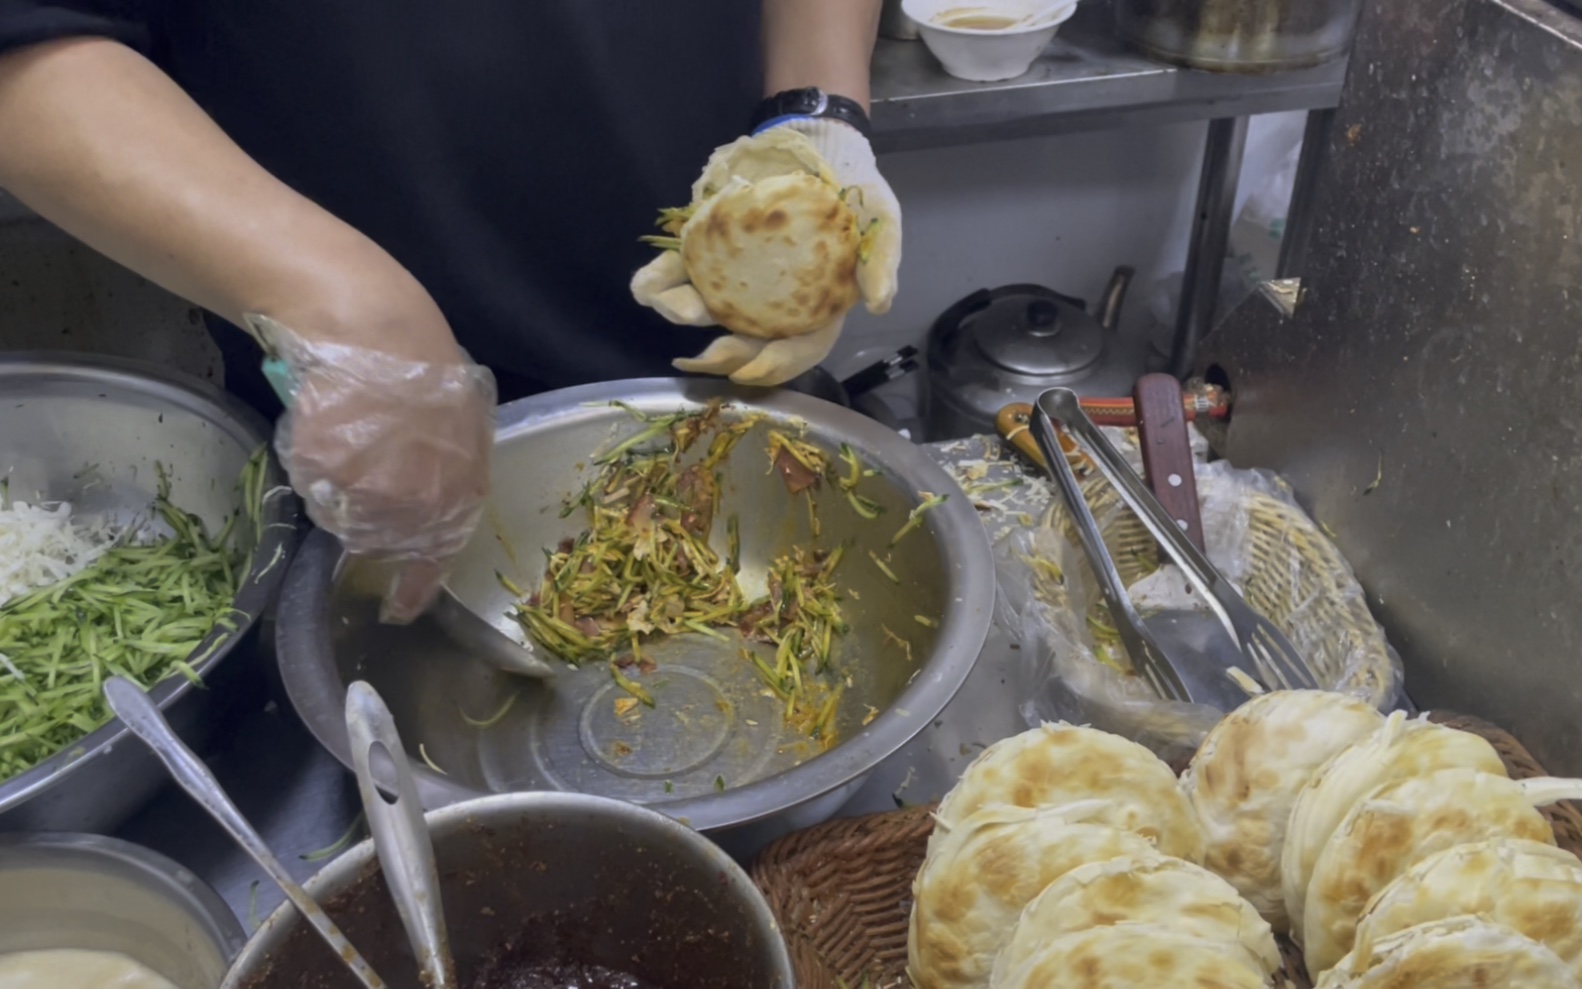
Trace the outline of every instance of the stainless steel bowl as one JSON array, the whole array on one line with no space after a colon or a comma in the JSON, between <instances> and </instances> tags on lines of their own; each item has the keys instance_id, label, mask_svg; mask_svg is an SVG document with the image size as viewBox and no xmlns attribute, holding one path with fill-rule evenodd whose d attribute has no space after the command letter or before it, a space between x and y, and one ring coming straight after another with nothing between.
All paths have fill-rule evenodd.
<instances>
[{"instance_id":1,"label":"stainless steel bowl","mask_svg":"<svg viewBox=\"0 0 1582 989\"><path fill-rule=\"evenodd\" d=\"M663 815L625 802L577 794L537 793L487 797L428 812L445 916L462 986L468 985L491 957L503 954L523 961L598 964L660 986L693 989L793 989L793 976L784 942L766 902L744 871L708 840ZM330 863L305 887L393 989L418 986L417 968L369 841L363 841ZM266 919L236 960L223 989L353 989L358 983L287 903Z\"/></svg>"},{"instance_id":2,"label":"stainless steel bowl","mask_svg":"<svg viewBox=\"0 0 1582 989\"><path fill-rule=\"evenodd\" d=\"M183 867L139 845L95 835L51 833L31 835L0 835L0 954L28 950L77 949L119 952L157 972L181 989L216 989L246 939L240 924L219 895Z\"/></svg>"},{"instance_id":3,"label":"stainless steel bowl","mask_svg":"<svg viewBox=\"0 0 1582 989\"><path fill-rule=\"evenodd\" d=\"M865 520L828 484L818 497L821 546L850 543L836 576L854 592L842 605L852 632L837 643L834 662L851 675L838 714L838 745L814 755L784 728L784 716L732 644L693 634L654 644L661 673L673 673L672 696L642 715L645 734L631 739L610 712L616 689L602 663L566 672L547 684L512 679L462 654L431 626L381 627L370 604L342 592L334 579L340 555L336 542L319 532L306 539L281 596L278 649L284 687L310 731L344 764L350 764L342 712L346 682L365 677L388 702L415 760L431 760L443 773L418 767L420 793L429 808L494 792L564 790L595 793L647 804L707 832L735 831L742 848L831 815L878 764L921 731L951 699L976 661L991 620L995 586L988 536L970 503L942 467L898 434L850 410L800 394L739 388L714 379L647 379L577 387L526 399L500 409L492 505L450 584L463 601L501 622L513 600L495 578L500 571L524 587L538 586L544 550L582 530L581 513L561 518L561 502L587 480L590 457L641 428L613 399L645 412L670 412L722 397L738 409L762 412L779 428L805 424L807 438L831 452L847 441L876 474L861 489L888 509L878 520ZM723 548L726 515L740 514L742 582L761 586L771 558L812 538L807 505L770 472L762 425L740 441L727 466L715 545ZM888 543L922 492L949 494L892 552ZM484 730L467 724L498 711L514 691L518 699L499 722ZM893 584L868 555L892 554ZM885 630L911 641L910 658Z\"/></svg>"},{"instance_id":4,"label":"stainless steel bowl","mask_svg":"<svg viewBox=\"0 0 1582 989\"><path fill-rule=\"evenodd\" d=\"M212 532L242 506L235 484L252 453L271 438L271 427L250 409L208 384L146 363L77 355L20 354L0 357L0 469L14 498L70 500L76 511L127 518L147 509L156 491L156 463L168 472L173 502L200 517ZM60 753L20 775L0 781L0 831L114 831L163 784L165 776L157 760L114 719ZM151 695L188 743L201 747L209 733L208 713L224 691L215 677L225 660L274 600L297 540L295 498L275 497L266 501L261 535L242 519L239 538L258 540L251 567L235 603L240 612L235 630L217 628L193 653L212 652L194 668L212 689L195 691L184 677L166 678ZM285 484L284 473L271 458L266 486Z\"/></svg>"}]
</instances>

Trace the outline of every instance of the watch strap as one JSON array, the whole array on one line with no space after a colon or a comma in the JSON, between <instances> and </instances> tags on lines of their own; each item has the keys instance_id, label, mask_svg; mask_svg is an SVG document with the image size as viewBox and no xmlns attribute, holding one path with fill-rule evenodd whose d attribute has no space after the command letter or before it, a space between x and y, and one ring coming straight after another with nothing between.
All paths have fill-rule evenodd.
<instances>
[{"instance_id":1,"label":"watch strap","mask_svg":"<svg viewBox=\"0 0 1582 989\"><path fill-rule=\"evenodd\" d=\"M767 98L760 105L752 120L749 132L756 134L792 119L806 118L839 120L853 127L866 137L871 137L871 121L861 105L854 100L837 94L829 94L815 87L783 91Z\"/></svg>"}]
</instances>

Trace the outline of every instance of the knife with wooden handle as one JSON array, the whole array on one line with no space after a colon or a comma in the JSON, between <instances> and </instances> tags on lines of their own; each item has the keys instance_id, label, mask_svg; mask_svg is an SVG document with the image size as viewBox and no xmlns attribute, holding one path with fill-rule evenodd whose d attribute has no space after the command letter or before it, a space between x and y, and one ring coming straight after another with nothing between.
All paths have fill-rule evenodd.
<instances>
[{"instance_id":1,"label":"knife with wooden handle","mask_svg":"<svg viewBox=\"0 0 1582 989\"><path fill-rule=\"evenodd\" d=\"M1134 400L1137 412L1139 445L1144 471L1144 479L1160 504L1200 551L1206 551L1186 416L1182 408L1179 382L1170 374L1148 374L1139 379L1134 388Z\"/></svg>"}]
</instances>

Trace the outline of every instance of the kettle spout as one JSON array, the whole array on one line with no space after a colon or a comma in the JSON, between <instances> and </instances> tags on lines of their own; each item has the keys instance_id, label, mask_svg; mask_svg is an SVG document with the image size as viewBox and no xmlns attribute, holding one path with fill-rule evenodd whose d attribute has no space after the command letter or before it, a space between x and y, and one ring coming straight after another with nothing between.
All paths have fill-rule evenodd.
<instances>
[{"instance_id":1,"label":"kettle spout","mask_svg":"<svg viewBox=\"0 0 1582 989\"><path fill-rule=\"evenodd\" d=\"M1101 325L1105 331L1113 331L1117 327L1123 302L1130 284L1135 274L1135 269L1129 266L1122 266L1116 268L1102 296L1100 310L1098 317Z\"/></svg>"}]
</instances>

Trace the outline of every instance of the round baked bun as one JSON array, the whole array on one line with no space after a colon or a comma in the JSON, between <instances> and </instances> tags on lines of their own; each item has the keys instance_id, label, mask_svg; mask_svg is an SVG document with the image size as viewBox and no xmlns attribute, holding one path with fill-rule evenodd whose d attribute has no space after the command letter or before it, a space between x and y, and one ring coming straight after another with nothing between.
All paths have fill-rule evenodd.
<instances>
[{"instance_id":1,"label":"round baked bun","mask_svg":"<svg viewBox=\"0 0 1582 989\"><path fill-rule=\"evenodd\" d=\"M1316 770L1338 752L1384 725L1384 717L1371 704L1348 694L1322 690L1273 691L1251 699L1218 722L1202 743L1181 779L1207 839L1204 865L1230 882L1279 934L1289 929L1280 871L1288 821L1298 793Z\"/></svg>"},{"instance_id":2,"label":"round baked bun","mask_svg":"<svg viewBox=\"0 0 1582 989\"><path fill-rule=\"evenodd\" d=\"M1542 779L1515 782L1504 776L1467 769L1450 769L1382 785L1354 806L1318 857L1309 887L1305 911L1303 947L1309 973L1316 976L1334 965L1353 947L1357 922L1372 897L1413 866L1433 854L1459 844L1501 837L1555 844L1552 828L1534 807L1541 799L1534 790L1571 782ZM1582 793L1582 788L1572 785L1572 793Z\"/></svg>"},{"instance_id":3,"label":"round baked bun","mask_svg":"<svg viewBox=\"0 0 1582 989\"><path fill-rule=\"evenodd\" d=\"M994 967L1003 973L1024 965L1046 941L1088 929L1119 924L1156 924L1171 931L1222 944L1225 952L1241 954L1243 963L1271 978L1283 964L1271 927L1225 880L1205 869L1183 860L1150 852L1086 864L1069 871L1051 883L1024 909Z\"/></svg>"},{"instance_id":4,"label":"round baked bun","mask_svg":"<svg viewBox=\"0 0 1582 989\"><path fill-rule=\"evenodd\" d=\"M1522 989L1578 989L1579 984L1570 969L1550 949L1509 928L1464 915L1409 928L1372 945L1369 951L1352 953L1318 980L1316 989Z\"/></svg>"},{"instance_id":5,"label":"round baked bun","mask_svg":"<svg viewBox=\"0 0 1582 989\"><path fill-rule=\"evenodd\" d=\"M1293 938L1301 943L1305 935L1305 914L1308 888L1316 861L1333 834L1357 802L1380 785L1402 779L1418 778L1440 769L1463 768L1499 775L1508 774L1503 761L1490 743L1480 736L1428 721L1426 716L1410 719L1400 711L1390 714L1381 728L1346 747L1312 773L1297 797L1291 812L1281 856L1282 892Z\"/></svg>"},{"instance_id":6,"label":"round baked bun","mask_svg":"<svg viewBox=\"0 0 1582 989\"><path fill-rule=\"evenodd\" d=\"M1159 852L1200 864L1203 857L1203 834L1186 795L1171 768L1146 747L1114 734L1082 726L1048 723L992 744L970 763L957 783L946 795L934 815L945 832L976 811L996 804L1030 808L1061 805L1087 800L1101 800L1111 804L1101 823L1137 833L1153 841Z\"/></svg>"},{"instance_id":7,"label":"round baked bun","mask_svg":"<svg viewBox=\"0 0 1582 989\"><path fill-rule=\"evenodd\" d=\"M1375 896L1357 924L1354 952L1361 953L1370 945L1413 926L1465 915L1504 925L1549 947L1582 979L1582 861L1568 851L1539 842L1513 838L1499 838L1450 847L1421 861Z\"/></svg>"},{"instance_id":8,"label":"round baked bun","mask_svg":"<svg viewBox=\"0 0 1582 989\"><path fill-rule=\"evenodd\" d=\"M916 989L979 989L986 985L996 958L1026 905L1050 884L1076 867L1122 857L1152 855L1152 843L1137 834L1090 822L1110 809L1103 801L1087 801L1063 806L1038 809L994 806L967 817L932 846L914 881L908 941L908 972Z\"/></svg>"},{"instance_id":9,"label":"round baked bun","mask_svg":"<svg viewBox=\"0 0 1582 989\"><path fill-rule=\"evenodd\" d=\"M1241 953L1230 949L1222 942L1194 937L1163 925L1117 924L1060 936L1044 942L1023 964L997 974L989 984L990 989L1168 989L1266 989L1264 976L1246 963Z\"/></svg>"}]
</instances>

